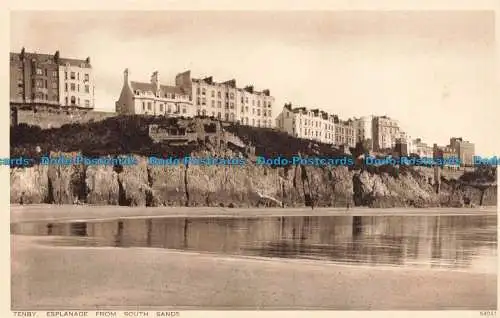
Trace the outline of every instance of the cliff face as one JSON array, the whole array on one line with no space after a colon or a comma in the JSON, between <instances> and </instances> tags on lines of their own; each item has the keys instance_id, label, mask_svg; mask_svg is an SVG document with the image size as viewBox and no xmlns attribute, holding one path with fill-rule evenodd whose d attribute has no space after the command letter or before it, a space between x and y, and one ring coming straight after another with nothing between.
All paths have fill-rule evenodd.
<instances>
[{"instance_id":1,"label":"cliff face","mask_svg":"<svg viewBox=\"0 0 500 318\"><path fill-rule=\"evenodd\" d=\"M430 170L413 173L401 173L397 177L385 173L375 174L364 171L350 171L345 167L336 167L332 168L293 166L286 168L272 168L252 165L238 166L147 166L145 157L137 157L140 164L118 168L103 166L36 166L28 168L12 168L11 173L11 203L19 203L21 199L25 203L42 203L73 204L78 200L89 204L104 205L149 206L208 206L245 207L268 206L298 206L311 205L325 207L341 207L349 205L376 207L402 207L463 206L469 203L476 205L496 205L496 186L475 186L453 181L442 181L440 193L436 194L428 176L432 174Z\"/></svg>"}]
</instances>

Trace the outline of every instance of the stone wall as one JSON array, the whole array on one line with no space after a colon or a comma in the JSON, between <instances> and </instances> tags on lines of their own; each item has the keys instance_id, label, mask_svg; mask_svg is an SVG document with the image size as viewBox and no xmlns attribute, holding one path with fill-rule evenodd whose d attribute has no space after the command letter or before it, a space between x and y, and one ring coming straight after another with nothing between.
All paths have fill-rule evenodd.
<instances>
[{"instance_id":1,"label":"stone wall","mask_svg":"<svg viewBox=\"0 0 500 318\"><path fill-rule=\"evenodd\" d=\"M111 117L116 116L116 113L110 112L71 110L58 110L54 109L46 110L41 110L17 109L17 124L26 123L24 124L40 126L42 129L57 128L65 124L78 123L84 123L92 121L99 121ZM11 119L16 115L11 110Z\"/></svg>"}]
</instances>

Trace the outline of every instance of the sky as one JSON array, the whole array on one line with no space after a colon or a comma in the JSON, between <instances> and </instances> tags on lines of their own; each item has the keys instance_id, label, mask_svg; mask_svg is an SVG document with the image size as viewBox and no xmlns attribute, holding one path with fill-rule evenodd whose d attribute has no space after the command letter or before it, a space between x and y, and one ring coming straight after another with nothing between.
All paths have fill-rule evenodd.
<instances>
[{"instance_id":1,"label":"sky","mask_svg":"<svg viewBox=\"0 0 500 318\"><path fill-rule=\"evenodd\" d=\"M451 137L461 137L476 143L476 153L487 156L500 155L496 135L499 110L495 90L498 86L495 71L495 14L491 11L180 11L13 11L10 18L11 30L10 51L19 52L23 46L28 52L53 53L58 49L62 57L83 58L90 56L95 76L96 109L112 111L123 85L123 70L128 67L132 81L148 81L152 72L158 70L162 83L173 85L175 74L191 69L193 77L214 76L215 82L236 79L238 87L253 84L257 90L269 89L276 100L273 110L277 116L285 102L310 108L319 108L345 119L367 115L387 115L400 121L401 128L414 138L418 137L430 144L446 145Z\"/></svg>"}]
</instances>

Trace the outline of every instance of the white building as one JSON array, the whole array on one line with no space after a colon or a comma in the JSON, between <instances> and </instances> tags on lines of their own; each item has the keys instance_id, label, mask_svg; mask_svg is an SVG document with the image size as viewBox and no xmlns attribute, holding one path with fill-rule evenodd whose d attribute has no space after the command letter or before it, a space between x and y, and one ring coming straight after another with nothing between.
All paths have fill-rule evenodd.
<instances>
[{"instance_id":1,"label":"white building","mask_svg":"<svg viewBox=\"0 0 500 318\"><path fill-rule=\"evenodd\" d=\"M253 86L247 86L244 88L237 88L235 79L223 82L214 82L212 77L208 77L201 79L192 78L190 70L176 75L176 85L192 93L192 98L195 109L196 115L203 116L212 116L221 120L259 127L273 127L272 116L272 109L275 99L270 94L269 90L258 91L254 90Z\"/></svg>"},{"instance_id":2,"label":"white building","mask_svg":"<svg viewBox=\"0 0 500 318\"><path fill-rule=\"evenodd\" d=\"M160 77L157 71L153 73L149 82L138 82L130 81L129 69L124 70L124 81L121 93L119 99L116 103L116 112L120 114L135 114L158 115L162 115L170 117L195 117L195 108L189 91L185 91L182 87L176 86L162 85L160 82Z\"/></svg>"},{"instance_id":3,"label":"white building","mask_svg":"<svg viewBox=\"0 0 500 318\"><path fill-rule=\"evenodd\" d=\"M422 157L432 158L434 154L434 150L433 146L430 146L422 141L419 137L412 142L414 149L414 153Z\"/></svg>"},{"instance_id":4,"label":"white building","mask_svg":"<svg viewBox=\"0 0 500 318\"><path fill-rule=\"evenodd\" d=\"M304 107L292 108L292 104L285 104L282 111L276 118L276 125L279 130L284 131L293 136L298 138L307 139L329 144L344 145L346 144L351 147L354 147L356 142L356 134L352 121L340 121L337 115L332 115L318 109L309 110Z\"/></svg>"},{"instance_id":5,"label":"white building","mask_svg":"<svg viewBox=\"0 0 500 318\"><path fill-rule=\"evenodd\" d=\"M373 135L373 150L377 151L385 149L392 149L395 147L396 141L400 136L400 130L398 121L390 118L386 116L375 116L372 121Z\"/></svg>"},{"instance_id":6,"label":"white building","mask_svg":"<svg viewBox=\"0 0 500 318\"><path fill-rule=\"evenodd\" d=\"M366 140L370 141L369 145L372 150L373 146L373 127L372 129L373 116L371 115L369 116L364 116L360 118L355 118L354 121L354 126L356 130L356 140L357 142L366 141Z\"/></svg>"},{"instance_id":7,"label":"white building","mask_svg":"<svg viewBox=\"0 0 500 318\"><path fill-rule=\"evenodd\" d=\"M89 108L94 108L95 104L94 91L94 77L89 57L85 60L60 58L58 67L59 77L59 104L65 106L73 106Z\"/></svg>"}]
</instances>

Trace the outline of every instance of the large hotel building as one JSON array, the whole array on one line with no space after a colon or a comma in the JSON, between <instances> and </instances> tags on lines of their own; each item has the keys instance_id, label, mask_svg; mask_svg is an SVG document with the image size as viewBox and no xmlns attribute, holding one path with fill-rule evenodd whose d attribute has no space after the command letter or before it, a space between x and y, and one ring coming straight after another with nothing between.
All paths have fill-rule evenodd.
<instances>
[{"instance_id":1,"label":"large hotel building","mask_svg":"<svg viewBox=\"0 0 500 318\"><path fill-rule=\"evenodd\" d=\"M13 106L24 106L28 105L37 106L63 106L80 108L93 109L95 105L94 94L94 81L90 57L82 60L66 58L61 57L59 51L52 55L50 54L28 53L23 48L20 53L10 53L10 104Z\"/></svg>"},{"instance_id":2,"label":"large hotel building","mask_svg":"<svg viewBox=\"0 0 500 318\"><path fill-rule=\"evenodd\" d=\"M292 104L285 104L282 111L276 119L276 126L279 130L284 131L293 136L304 139L315 140L323 143L341 145L347 145L350 147L355 147L356 141L356 130L353 120L344 121L340 120L336 115L329 114L318 109L309 109L302 107L292 108Z\"/></svg>"},{"instance_id":3,"label":"large hotel building","mask_svg":"<svg viewBox=\"0 0 500 318\"><path fill-rule=\"evenodd\" d=\"M192 78L190 70L176 75L175 85L161 85L158 72L154 72L149 82L138 82L130 81L130 76L128 68L124 73L124 83L120 97L116 104L116 112L123 114L141 114L190 117L199 116L212 116L221 120L259 127L272 127L272 109L274 102L269 90L257 91L250 85L243 88L237 88L235 80L218 83L213 81L212 77L200 79Z\"/></svg>"}]
</instances>

